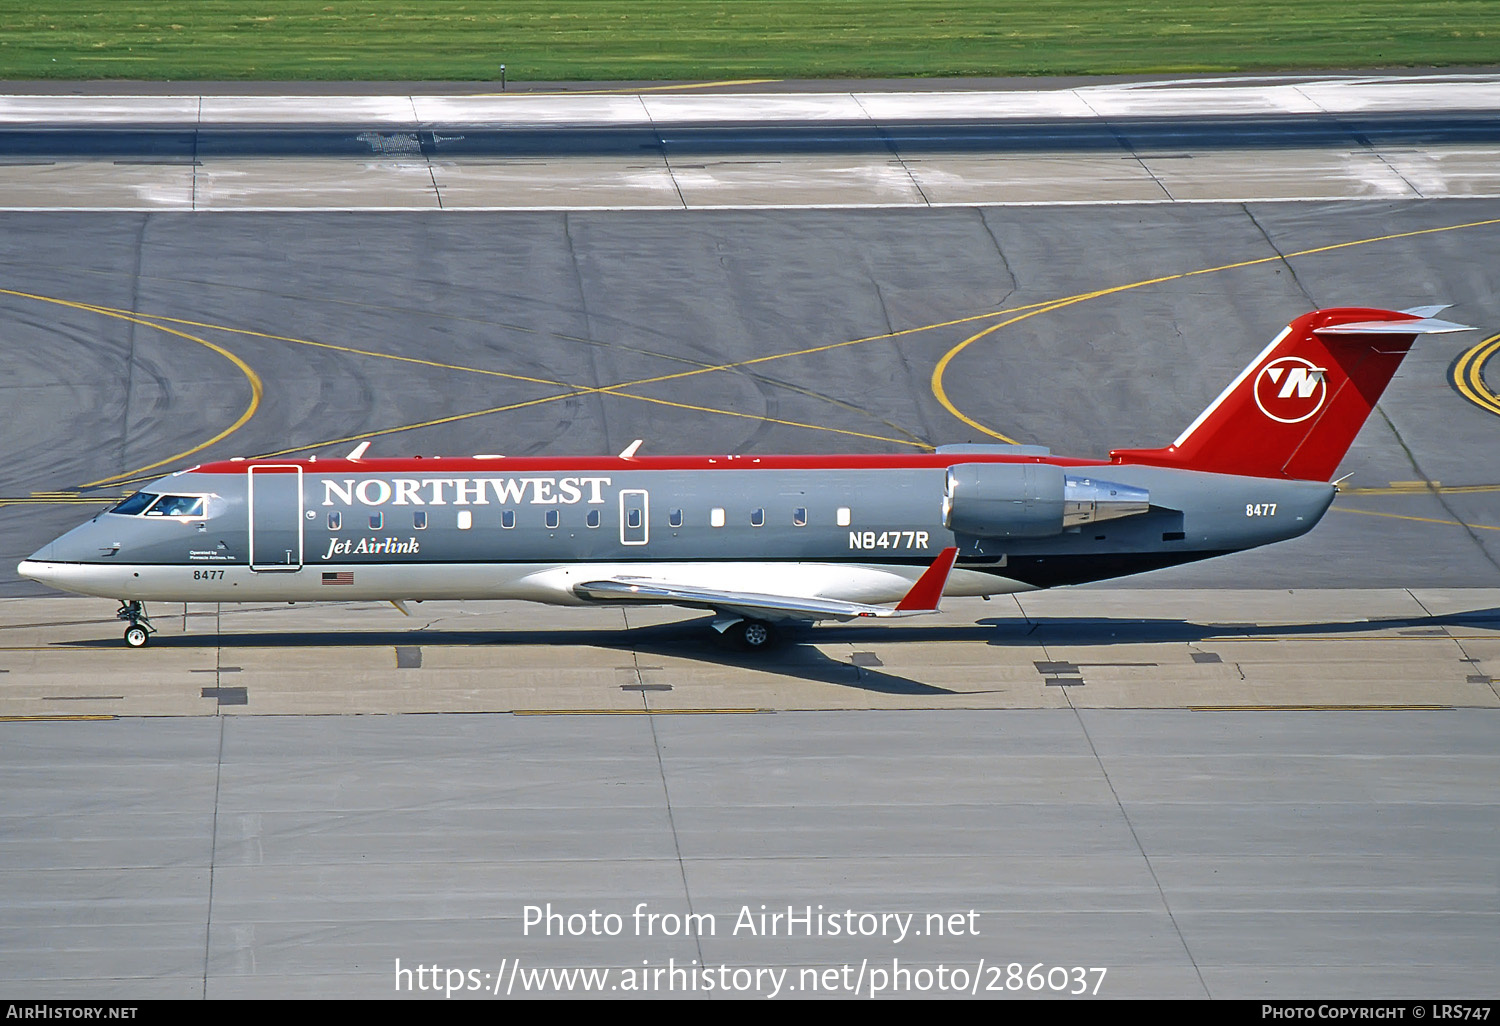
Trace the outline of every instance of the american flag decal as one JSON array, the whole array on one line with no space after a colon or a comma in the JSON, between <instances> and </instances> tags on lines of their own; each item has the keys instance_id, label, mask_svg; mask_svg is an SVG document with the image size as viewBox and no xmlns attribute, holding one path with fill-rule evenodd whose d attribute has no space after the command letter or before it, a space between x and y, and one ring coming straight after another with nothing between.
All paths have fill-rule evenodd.
<instances>
[{"instance_id":1,"label":"american flag decal","mask_svg":"<svg viewBox=\"0 0 1500 1026\"><path fill-rule=\"evenodd\" d=\"M354 582L354 573L351 571L341 571L339 572L323 572L321 576L321 581L322 585L352 585Z\"/></svg>"}]
</instances>

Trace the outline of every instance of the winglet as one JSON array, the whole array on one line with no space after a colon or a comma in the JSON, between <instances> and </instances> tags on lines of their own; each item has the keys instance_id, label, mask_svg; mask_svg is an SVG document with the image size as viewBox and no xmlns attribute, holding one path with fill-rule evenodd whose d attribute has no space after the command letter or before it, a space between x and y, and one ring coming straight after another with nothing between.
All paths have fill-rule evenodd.
<instances>
[{"instance_id":1,"label":"winglet","mask_svg":"<svg viewBox=\"0 0 1500 1026\"><path fill-rule=\"evenodd\" d=\"M897 612L907 613L936 612L945 586L958 554L958 547L948 547L942 551L895 608Z\"/></svg>"}]
</instances>

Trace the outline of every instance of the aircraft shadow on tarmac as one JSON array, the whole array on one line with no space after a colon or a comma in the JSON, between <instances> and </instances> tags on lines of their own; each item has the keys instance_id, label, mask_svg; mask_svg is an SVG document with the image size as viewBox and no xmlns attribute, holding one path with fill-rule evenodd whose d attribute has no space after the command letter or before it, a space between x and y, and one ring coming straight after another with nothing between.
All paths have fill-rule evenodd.
<instances>
[{"instance_id":1,"label":"aircraft shadow on tarmac","mask_svg":"<svg viewBox=\"0 0 1500 1026\"><path fill-rule=\"evenodd\" d=\"M747 652L734 648L710 629L707 618L616 630L574 630L456 631L427 627L406 631L373 631L157 634L151 647L241 649L358 648L442 646L506 648L512 646L587 646L685 659L707 664L751 670L876 693L914 696L972 694L974 690L954 691L884 671L875 652L856 651L849 661L833 658L815 646L847 644L859 648L917 642L964 642L1003 646L1106 646L1118 644L1194 643L1216 638L1267 639L1360 634L1375 631L1422 631L1453 627L1500 627L1500 607L1433 616L1380 618L1364 621L1310 621L1274 624L1232 623L1201 624L1185 619L1088 617L986 618L970 625L832 626L787 631L784 642L767 651ZM56 647L91 650L120 647L118 638L63 641Z\"/></svg>"}]
</instances>

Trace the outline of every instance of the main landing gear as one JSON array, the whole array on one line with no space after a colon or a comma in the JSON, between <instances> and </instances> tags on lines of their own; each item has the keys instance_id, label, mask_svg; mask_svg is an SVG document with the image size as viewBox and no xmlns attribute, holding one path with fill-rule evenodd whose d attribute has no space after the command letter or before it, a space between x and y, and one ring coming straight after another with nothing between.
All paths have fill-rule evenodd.
<instances>
[{"instance_id":1,"label":"main landing gear","mask_svg":"<svg viewBox=\"0 0 1500 1026\"><path fill-rule=\"evenodd\" d=\"M134 600L130 601L123 601L116 614L117 618L130 623L124 634L125 643L131 648L140 648L146 645L150 635L156 631L146 614L143 602Z\"/></svg>"},{"instance_id":2,"label":"main landing gear","mask_svg":"<svg viewBox=\"0 0 1500 1026\"><path fill-rule=\"evenodd\" d=\"M774 646L779 639L777 631L770 623L759 620L750 619L736 622L724 630L724 636L738 648L748 651L761 652Z\"/></svg>"}]
</instances>

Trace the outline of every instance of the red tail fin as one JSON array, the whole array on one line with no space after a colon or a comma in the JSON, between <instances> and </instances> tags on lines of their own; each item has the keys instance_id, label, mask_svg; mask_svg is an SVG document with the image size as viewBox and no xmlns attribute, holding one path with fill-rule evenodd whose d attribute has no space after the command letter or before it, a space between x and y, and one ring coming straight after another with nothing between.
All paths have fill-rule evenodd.
<instances>
[{"instance_id":1,"label":"red tail fin","mask_svg":"<svg viewBox=\"0 0 1500 1026\"><path fill-rule=\"evenodd\" d=\"M1111 451L1114 463L1152 465L1240 475L1329 481L1418 334L1465 330L1464 326L1423 316L1436 310L1401 312L1362 308L1338 308L1312 312L1295 319L1170 446L1162 449Z\"/></svg>"}]
</instances>

